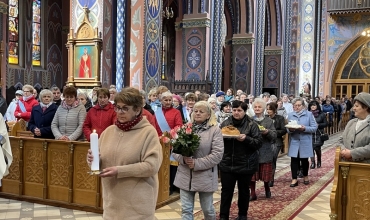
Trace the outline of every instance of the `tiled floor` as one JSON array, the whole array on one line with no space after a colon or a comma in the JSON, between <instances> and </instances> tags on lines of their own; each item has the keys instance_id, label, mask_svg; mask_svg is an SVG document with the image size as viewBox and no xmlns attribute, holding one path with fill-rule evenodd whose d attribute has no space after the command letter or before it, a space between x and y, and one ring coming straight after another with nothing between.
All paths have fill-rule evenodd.
<instances>
[{"instance_id":1,"label":"tiled floor","mask_svg":"<svg viewBox=\"0 0 370 220\"><path fill-rule=\"evenodd\" d=\"M54 220L58 219L81 220L97 220L102 219L102 215L88 212L73 210L50 206L42 205L38 204L0 198L0 219L13 220ZM301 211L295 219L298 220L318 220L316 219L324 220L329 219L330 208L329 201L332 182L326 188ZM176 201L161 208L156 211L156 216L158 220L164 219L181 220L181 205L180 201ZM278 159L277 171L290 165L290 157L284 156ZM323 148L328 147L339 138L339 134L331 137L329 141L325 144ZM220 201L220 185L219 190L214 193L214 202ZM195 204L194 213L200 210L199 200L197 200Z\"/></svg>"}]
</instances>

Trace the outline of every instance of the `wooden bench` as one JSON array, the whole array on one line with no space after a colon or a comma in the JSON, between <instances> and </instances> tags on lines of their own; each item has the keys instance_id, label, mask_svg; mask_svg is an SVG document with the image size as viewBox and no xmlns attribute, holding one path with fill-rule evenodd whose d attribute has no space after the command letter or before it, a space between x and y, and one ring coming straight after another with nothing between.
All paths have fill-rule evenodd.
<instances>
[{"instance_id":1,"label":"wooden bench","mask_svg":"<svg viewBox=\"0 0 370 220\"><path fill-rule=\"evenodd\" d=\"M13 157L13 162L9 170L9 174L2 179L2 186L0 189L0 197L4 197L12 199L29 201L54 206L58 206L73 209L102 213L102 190L100 177L88 174L90 169L86 161L86 155L90 146L89 142L67 141L10 136L10 141ZM159 191L157 203L157 207L164 204L168 203L169 197L169 169L170 165L169 154L170 152L169 147L162 144L163 156L163 161L158 175L159 181Z\"/></svg>"},{"instance_id":2,"label":"wooden bench","mask_svg":"<svg viewBox=\"0 0 370 220\"><path fill-rule=\"evenodd\" d=\"M370 215L370 164L341 161L340 152L340 148L336 148L334 167L335 169L333 186L331 191L330 200L330 204L331 212L329 216L331 220L335 220L368 219Z\"/></svg>"}]
</instances>

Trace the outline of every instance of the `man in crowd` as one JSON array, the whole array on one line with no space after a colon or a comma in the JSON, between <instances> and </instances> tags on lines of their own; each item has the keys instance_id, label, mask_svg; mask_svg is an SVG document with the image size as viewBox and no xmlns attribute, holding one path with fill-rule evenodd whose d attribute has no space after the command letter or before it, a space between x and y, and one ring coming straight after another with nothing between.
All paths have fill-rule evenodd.
<instances>
[{"instance_id":1,"label":"man in crowd","mask_svg":"<svg viewBox=\"0 0 370 220\"><path fill-rule=\"evenodd\" d=\"M293 106L289 101L288 95L283 93L282 96L283 106L285 109L288 115L291 112L293 112Z\"/></svg>"},{"instance_id":2,"label":"man in crowd","mask_svg":"<svg viewBox=\"0 0 370 220\"><path fill-rule=\"evenodd\" d=\"M58 106L60 105L62 100L61 97L61 92L59 88L55 86L56 87L52 87L51 90L53 94L53 102Z\"/></svg>"}]
</instances>

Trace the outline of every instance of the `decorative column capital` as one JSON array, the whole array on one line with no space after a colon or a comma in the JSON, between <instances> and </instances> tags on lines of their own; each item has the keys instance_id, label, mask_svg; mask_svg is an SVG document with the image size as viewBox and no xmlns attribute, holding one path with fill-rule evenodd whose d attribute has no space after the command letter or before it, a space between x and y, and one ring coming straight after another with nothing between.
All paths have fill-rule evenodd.
<instances>
[{"instance_id":1,"label":"decorative column capital","mask_svg":"<svg viewBox=\"0 0 370 220\"><path fill-rule=\"evenodd\" d=\"M175 22L175 31L179 31L182 30L183 26L182 22L180 20L179 22Z\"/></svg>"},{"instance_id":2,"label":"decorative column capital","mask_svg":"<svg viewBox=\"0 0 370 220\"><path fill-rule=\"evenodd\" d=\"M186 28L201 27L210 27L211 25L211 20L208 18L204 18L198 19L200 18L196 18L194 19L187 19L182 21L182 28ZM181 24L180 25L181 27Z\"/></svg>"},{"instance_id":3,"label":"decorative column capital","mask_svg":"<svg viewBox=\"0 0 370 220\"><path fill-rule=\"evenodd\" d=\"M265 49L264 54L265 55L281 55L283 54L283 50L281 49Z\"/></svg>"},{"instance_id":4,"label":"decorative column capital","mask_svg":"<svg viewBox=\"0 0 370 220\"><path fill-rule=\"evenodd\" d=\"M0 13L4 14L8 14L8 5L6 3L2 2L0 2Z\"/></svg>"},{"instance_id":5,"label":"decorative column capital","mask_svg":"<svg viewBox=\"0 0 370 220\"><path fill-rule=\"evenodd\" d=\"M255 38L233 38L232 40L232 44L235 45L240 45L251 44L255 44Z\"/></svg>"}]
</instances>

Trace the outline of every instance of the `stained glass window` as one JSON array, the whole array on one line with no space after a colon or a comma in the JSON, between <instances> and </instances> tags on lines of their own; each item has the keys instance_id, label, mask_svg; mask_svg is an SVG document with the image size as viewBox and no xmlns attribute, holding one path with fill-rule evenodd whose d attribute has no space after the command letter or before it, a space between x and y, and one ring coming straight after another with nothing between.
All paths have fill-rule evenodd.
<instances>
[{"instance_id":1,"label":"stained glass window","mask_svg":"<svg viewBox=\"0 0 370 220\"><path fill-rule=\"evenodd\" d=\"M9 46L9 55L8 60L9 58L9 64L18 64L19 62L18 56L19 52L19 25L18 4L18 0L10 0L9 3L9 27L8 31L9 43L8 48Z\"/></svg>"},{"instance_id":2,"label":"stained glass window","mask_svg":"<svg viewBox=\"0 0 370 220\"><path fill-rule=\"evenodd\" d=\"M41 0L33 0L33 28L33 38L32 57L32 64L35 66L40 66L41 64L41 43L40 45L41 39Z\"/></svg>"}]
</instances>

